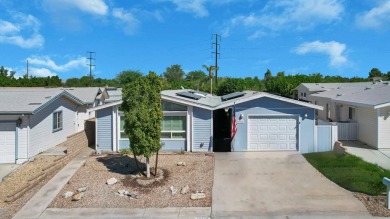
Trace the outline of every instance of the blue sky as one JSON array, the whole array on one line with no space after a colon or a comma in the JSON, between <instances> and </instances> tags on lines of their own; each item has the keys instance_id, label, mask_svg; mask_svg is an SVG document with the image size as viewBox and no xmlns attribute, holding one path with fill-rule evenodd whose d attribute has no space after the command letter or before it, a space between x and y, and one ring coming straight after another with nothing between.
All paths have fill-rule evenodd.
<instances>
[{"instance_id":1,"label":"blue sky","mask_svg":"<svg viewBox=\"0 0 390 219\"><path fill-rule=\"evenodd\" d=\"M216 39L211 36L216 33L221 35L219 64L220 68L218 75L232 77L262 77L268 68L275 74L280 71L290 74L307 74L319 72L325 75L357 76L366 77L371 68L376 67L385 72L390 71L390 0L245 0L152 0L134 1L112 0L0 0L0 64L17 72L18 76L25 74L28 58L30 74L37 76L57 75L63 79L78 77L89 74L87 51L95 51L95 63L94 76L104 78L113 78L121 71L129 69L145 72L153 71L161 75L171 64L180 64L186 72L202 69L202 65L214 65L214 59L212 42Z\"/></svg>"}]
</instances>

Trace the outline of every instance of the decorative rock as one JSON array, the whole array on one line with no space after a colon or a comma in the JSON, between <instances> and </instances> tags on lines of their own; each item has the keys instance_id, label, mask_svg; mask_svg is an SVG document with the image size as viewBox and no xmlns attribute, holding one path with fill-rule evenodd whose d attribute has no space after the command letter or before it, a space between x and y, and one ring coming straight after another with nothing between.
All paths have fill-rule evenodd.
<instances>
[{"instance_id":1,"label":"decorative rock","mask_svg":"<svg viewBox=\"0 0 390 219\"><path fill-rule=\"evenodd\" d=\"M123 195L127 195L125 193L128 191L121 189L123 190L118 190L118 193Z\"/></svg>"},{"instance_id":2,"label":"decorative rock","mask_svg":"<svg viewBox=\"0 0 390 219\"><path fill-rule=\"evenodd\" d=\"M206 197L205 193L192 193L191 196L192 201L193 200L202 199Z\"/></svg>"},{"instance_id":3,"label":"decorative rock","mask_svg":"<svg viewBox=\"0 0 390 219\"><path fill-rule=\"evenodd\" d=\"M135 191L136 192L129 192L128 196L132 198L138 199L139 197L138 198L139 194L139 193Z\"/></svg>"},{"instance_id":4,"label":"decorative rock","mask_svg":"<svg viewBox=\"0 0 390 219\"><path fill-rule=\"evenodd\" d=\"M170 188L172 196L173 194L174 196L177 192L177 189L172 186Z\"/></svg>"},{"instance_id":5,"label":"decorative rock","mask_svg":"<svg viewBox=\"0 0 390 219\"><path fill-rule=\"evenodd\" d=\"M190 190L190 189L188 185L182 188L180 193L183 194L187 194Z\"/></svg>"},{"instance_id":6,"label":"decorative rock","mask_svg":"<svg viewBox=\"0 0 390 219\"><path fill-rule=\"evenodd\" d=\"M177 163L177 166L186 166L186 163L181 161Z\"/></svg>"},{"instance_id":7,"label":"decorative rock","mask_svg":"<svg viewBox=\"0 0 390 219\"><path fill-rule=\"evenodd\" d=\"M111 185L115 184L116 182L117 184L117 179L115 178L111 178L107 180L106 184Z\"/></svg>"},{"instance_id":8,"label":"decorative rock","mask_svg":"<svg viewBox=\"0 0 390 219\"><path fill-rule=\"evenodd\" d=\"M82 192L86 192L87 191L87 187L80 187L82 188L78 188L76 191L80 193Z\"/></svg>"},{"instance_id":9,"label":"decorative rock","mask_svg":"<svg viewBox=\"0 0 390 219\"><path fill-rule=\"evenodd\" d=\"M72 197L72 196L74 193L70 191L68 191L64 193L63 196L64 198L68 198Z\"/></svg>"},{"instance_id":10,"label":"decorative rock","mask_svg":"<svg viewBox=\"0 0 390 219\"><path fill-rule=\"evenodd\" d=\"M74 195L73 194L72 201L77 201L82 200L80 199L84 196L84 192L80 193L78 193Z\"/></svg>"}]
</instances>

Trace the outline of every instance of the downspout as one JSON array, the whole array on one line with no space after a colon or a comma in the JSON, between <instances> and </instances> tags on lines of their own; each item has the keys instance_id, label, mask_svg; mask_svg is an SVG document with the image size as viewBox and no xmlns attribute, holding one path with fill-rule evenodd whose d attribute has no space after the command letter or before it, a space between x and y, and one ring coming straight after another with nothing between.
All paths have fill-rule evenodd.
<instances>
[{"instance_id":1,"label":"downspout","mask_svg":"<svg viewBox=\"0 0 390 219\"><path fill-rule=\"evenodd\" d=\"M29 114L27 118L28 118L27 133L27 148L26 153L27 151L27 158L25 159L29 159L29 155L30 139L30 115Z\"/></svg>"},{"instance_id":2,"label":"downspout","mask_svg":"<svg viewBox=\"0 0 390 219\"><path fill-rule=\"evenodd\" d=\"M15 138L15 163L17 163L18 157L18 139L19 137L18 132L20 124L19 123L19 119L14 123L16 123Z\"/></svg>"}]
</instances>

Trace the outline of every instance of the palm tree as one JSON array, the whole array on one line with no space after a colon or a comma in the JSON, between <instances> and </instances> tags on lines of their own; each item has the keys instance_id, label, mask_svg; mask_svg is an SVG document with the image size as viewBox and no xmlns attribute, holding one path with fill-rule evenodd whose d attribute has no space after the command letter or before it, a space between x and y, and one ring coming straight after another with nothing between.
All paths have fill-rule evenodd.
<instances>
[{"instance_id":1,"label":"palm tree","mask_svg":"<svg viewBox=\"0 0 390 219\"><path fill-rule=\"evenodd\" d=\"M210 93L212 96L212 85L213 75L213 71L219 70L218 69L218 68L214 66L210 66L204 65L202 66L209 72L210 84Z\"/></svg>"}]
</instances>

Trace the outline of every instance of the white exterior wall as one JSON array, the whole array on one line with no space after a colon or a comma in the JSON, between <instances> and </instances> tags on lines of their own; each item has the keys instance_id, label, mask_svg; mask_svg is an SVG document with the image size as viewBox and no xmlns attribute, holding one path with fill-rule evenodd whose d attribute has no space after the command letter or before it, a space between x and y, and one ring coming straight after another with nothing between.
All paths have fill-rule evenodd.
<instances>
[{"instance_id":1,"label":"white exterior wall","mask_svg":"<svg viewBox=\"0 0 390 219\"><path fill-rule=\"evenodd\" d=\"M25 116L20 118L22 118L22 124L19 126L18 131L18 152L17 163L22 163L28 160L28 140L29 126L28 128L29 121L29 117L31 116Z\"/></svg>"},{"instance_id":2,"label":"white exterior wall","mask_svg":"<svg viewBox=\"0 0 390 219\"><path fill-rule=\"evenodd\" d=\"M377 148L378 143L377 132L378 126L377 111L373 109L360 108L356 108L355 110L357 122L358 124L358 140L359 140L375 148Z\"/></svg>"},{"instance_id":3,"label":"white exterior wall","mask_svg":"<svg viewBox=\"0 0 390 219\"><path fill-rule=\"evenodd\" d=\"M83 106L79 106L77 109L78 113L77 114L77 132L81 131L85 129L85 120L92 119L90 118L95 118L95 111L89 112L87 112L87 109L91 107L84 105Z\"/></svg>"},{"instance_id":4,"label":"white exterior wall","mask_svg":"<svg viewBox=\"0 0 390 219\"><path fill-rule=\"evenodd\" d=\"M379 110L378 124L379 130L379 136L378 149L390 149L390 107L385 107L377 110Z\"/></svg>"},{"instance_id":5,"label":"white exterior wall","mask_svg":"<svg viewBox=\"0 0 390 219\"><path fill-rule=\"evenodd\" d=\"M65 141L68 136L76 132L76 114L77 106L75 103L64 97L61 97L42 110L38 113L31 116L30 125L30 139L29 156L31 157L36 155L41 152L57 145ZM62 110L63 114L63 129L55 132L53 132L53 112Z\"/></svg>"}]
</instances>

